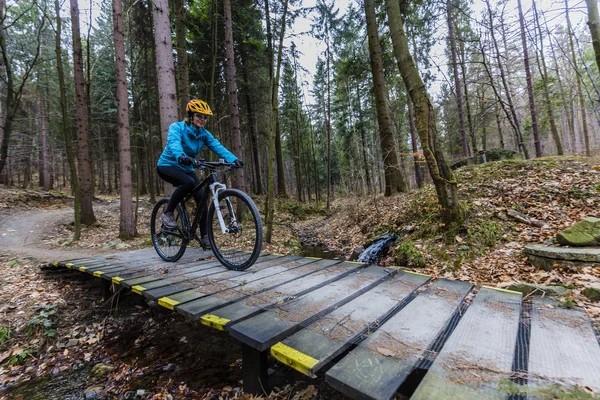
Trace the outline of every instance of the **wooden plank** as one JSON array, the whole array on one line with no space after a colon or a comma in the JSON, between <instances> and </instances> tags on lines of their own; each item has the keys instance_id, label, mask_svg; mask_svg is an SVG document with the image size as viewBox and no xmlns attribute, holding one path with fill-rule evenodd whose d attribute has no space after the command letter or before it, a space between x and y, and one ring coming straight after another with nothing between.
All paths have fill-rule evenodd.
<instances>
[{"instance_id":1,"label":"wooden plank","mask_svg":"<svg viewBox=\"0 0 600 400\"><path fill-rule=\"evenodd\" d=\"M58 260L51 263L54 267L61 266L66 267L67 264L72 264L78 262L85 262L94 261L97 259L90 257L79 257L81 258L76 258L58 261Z\"/></svg>"},{"instance_id":2,"label":"wooden plank","mask_svg":"<svg viewBox=\"0 0 600 400\"><path fill-rule=\"evenodd\" d=\"M362 295L314 322L303 329L271 347L271 354L280 361L306 375L312 377L324 366L376 329L401 307L405 305L408 297L412 295L417 288L429 281L429 276L403 272Z\"/></svg>"},{"instance_id":3,"label":"wooden plank","mask_svg":"<svg viewBox=\"0 0 600 400\"><path fill-rule=\"evenodd\" d=\"M204 265L209 263L213 263L210 265L216 265L216 260L196 261L188 261L184 263L171 263L160 260L153 263L144 262L139 264L130 264L124 265L117 269L108 270L103 273L103 278L115 281L117 277L120 283L121 281L146 277L158 274L165 274L170 271L184 269L184 268L195 269L199 265Z\"/></svg>"},{"instance_id":4,"label":"wooden plank","mask_svg":"<svg viewBox=\"0 0 600 400\"><path fill-rule=\"evenodd\" d=\"M315 320L325 315L368 292L398 272L398 269L388 269L377 266L371 266L355 272L301 296L297 296L278 304L267 312L262 313L252 318L236 323L232 320L232 325L229 329L230 334L241 342L261 351L265 351L282 339L298 331Z\"/></svg>"},{"instance_id":5,"label":"wooden plank","mask_svg":"<svg viewBox=\"0 0 600 400\"><path fill-rule=\"evenodd\" d=\"M215 296L205 297L179 305L176 310L186 316L193 319L198 319L205 314L215 309L225 307L235 302L250 298L252 296L262 295L263 293L270 294L281 288L287 291L294 290L286 286L291 282L301 284L308 279L315 285L332 276L337 276L343 273L348 273L348 266L342 266L342 262L338 260L321 260L293 269L280 275L254 282L239 288L235 288L222 292Z\"/></svg>"},{"instance_id":6,"label":"wooden plank","mask_svg":"<svg viewBox=\"0 0 600 400\"><path fill-rule=\"evenodd\" d=\"M246 283L241 288L226 290L220 293L216 296L206 299L206 294L200 289L192 289L181 292L165 297L159 299L159 304L171 309L175 306L177 311L190 318L195 311L200 312L207 312L211 309L226 305L255 293L273 288L291 280L317 272L332 265L340 263L340 261L330 260L318 260L305 259L305 261L296 261L283 265L287 269L283 272Z\"/></svg>"},{"instance_id":7,"label":"wooden plank","mask_svg":"<svg viewBox=\"0 0 600 400\"><path fill-rule=\"evenodd\" d=\"M326 381L337 390L352 398L371 399L390 399L418 362L428 355L428 349L434 341L444 330L462 302L473 286L469 283L440 279L413 300L385 323L326 373Z\"/></svg>"},{"instance_id":8,"label":"wooden plank","mask_svg":"<svg viewBox=\"0 0 600 400\"><path fill-rule=\"evenodd\" d=\"M327 269L308 275L296 280L285 283L273 289L259 292L226 306L213 310L208 313L203 311L199 312L195 309L195 314L191 314L193 319L199 318L202 323L220 330L225 330L226 325L229 325L251 317L273 307L281 305L291 300L299 298L309 292L315 291L336 281L365 267L365 264L342 262ZM210 296L207 300L211 300Z\"/></svg>"},{"instance_id":9,"label":"wooden plank","mask_svg":"<svg viewBox=\"0 0 600 400\"><path fill-rule=\"evenodd\" d=\"M590 321L581 308L569 309L559 306L555 301L540 297L534 297L532 306L531 319L531 334L529 352L528 374L529 398L533 399L552 398L556 397L552 393L561 398L578 398L576 386L582 387L586 386L600 393L600 347Z\"/></svg>"},{"instance_id":10,"label":"wooden plank","mask_svg":"<svg viewBox=\"0 0 600 400\"><path fill-rule=\"evenodd\" d=\"M137 293L151 289L173 285L181 282L185 282L192 285L192 287L201 286L236 276L240 276L249 274L253 271L250 269L243 271L228 270L218 262L216 262L215 268L209 270L203 269L204 264L196 264L195 268L182 269L164 274L152 275L144 278L140 278L132 280L126 280L122 282L124 287L129 287L142 286L135 292ZM283 257L270 255L258 259L260 265L268 261Z\"/></svg>"},{"instance_id":11,"label":"wooden plank","mask_svg":"<svg viewBox=\"0 0 600 400\"><path fill-rule=\"evenodd\" d=\"M219 283L223 290L238 286L245 285L256 280L269 276L283 272L287 269L284 265L290 263L301 264L297 261L303 259L298 256L278 256L277 258L257 263L247 270L247 274L242 274L234 275ZM195 280L184 280L186 281L173 282L167 286L159 287L144 292L144 296L153 299L157 299L202 286Z\"/></svg>"},{"instance_id":12,"label":"wooden plank","mask_svg":"<svg viewBox=\"0 0 600 400\"><path fill-rule=\"evenodd\" d=\"M223 272L222 265L217 261L212 261L200 263L196 262L181 266L176 266L170 265L167 267L156 268L148 274L137 275L128 279L126 275L119 275L125 279L119 283L124 287L131 288L135 286L146 285L153 282L176 278L188 274L194 274L194 276L203 276L211 274L216 274Z\"/></svg>"},{"instance_id":13,"label":"wooden plank","mask_svg":"<svg viewBox=\"0 0 600 400\"><path fill-rule=\"evenodd\" d=\"M507 385L510 381L520 316L522 293L482 287L454 330L417 389L411 398L416 400L469 399L504 399L509 395Z\"/></svg>"}]
</instances>

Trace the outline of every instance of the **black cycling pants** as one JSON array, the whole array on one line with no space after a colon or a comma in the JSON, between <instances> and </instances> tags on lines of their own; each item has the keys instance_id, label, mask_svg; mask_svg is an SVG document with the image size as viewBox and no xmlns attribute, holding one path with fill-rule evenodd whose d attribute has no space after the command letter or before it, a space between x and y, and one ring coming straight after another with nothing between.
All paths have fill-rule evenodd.
<instances>
[{"instance_id":1,"label":"black cycling pants","mask_svg":"<svg viewBox=\"0 0 600 400\"><path fill-rule=\"evenodd\" d=\"M157 166L157 172L160 178L176 187L171 196L165 212L173 212L178 204L189 194L200 181L195 172L185 172L178 168L175 167ZM200 223L200 228L201 236L206 236L206 227L207 213L203 211ZM197 203L201 201L204 196L205 187L194 194L194 198Z\"/></svg>"}]
</instances>

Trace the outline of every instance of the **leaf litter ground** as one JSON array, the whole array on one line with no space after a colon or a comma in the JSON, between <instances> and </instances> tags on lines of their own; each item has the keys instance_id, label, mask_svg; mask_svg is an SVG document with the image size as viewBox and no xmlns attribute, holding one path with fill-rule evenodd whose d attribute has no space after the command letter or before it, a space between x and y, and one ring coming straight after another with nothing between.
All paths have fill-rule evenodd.
<instances>
[{"instance_id":1,"label":"leaf litter ground","mask_svg":"<svg viewBox=\"0 0 600 400\"><path fill-rule=\"evenodd\" d=\"M347 259L355 249L384 233L394 233L401 237L381 264L405 266L434 276L504 287L516 282L573 287L566 300L583 307L597 325L600 320L600 306L581 295L583 288L600 284L600 268L592 266L580 269L558 268L551 271L538 270L528 263L522 251L526 243L551 243L556 233L588 216L598 216L600 201L600 174L590 159L565 157L522 161L507 161L463 168L457 172L460 198L465 207L466 222L461 229L449 236L439 224L437 202L432 187L388 198L368 197L336 200L330 213L314 205L304 206L281 200L276 217L273 243L265 245L265 253L302 254L302 244L320 247ZM98 288L79 274L67 271L42 275L37 266L46 259L21 253L17 250L0 256L3 281L0 300L0 389L19 397L18 388L28 388L26 382L33 382L42 389L47 376L67 376L77 387L62 386L73 395L96 385L106 398L213 398L233 399L253 398L240 391L241 362L237 344L224 335L188 322L171 313L163 313L135 302L141 297L121 294L118 302L104 303ZM124 243L118 240L118 200L103 198L95 207L98 225L84 229L80 242L72 243L72 215L62 216L58 224L47 230L35 247L47 251L64 251L65 260L78 250L90 255L149 247L148 220L152 205L145 199L140 202L138 228L140 237ZM62 209L71 202L65 195L3 189L0 193L0 223L9 208L12 215L27 211L52 212ZM320 381L308 381L286 368L282 368L281 380L277 390L263 397L275 399L335 398L339 396ZM55 311L46 319L55 335L49 336L43 324L31 322L45 310ZM103 376L91 376L91 365L108 363L115 368ZM516 213L529 219L531 223L520 222L509 215ZM28 393L21 398L33 398Z\"/></svg>"}]
</instances>

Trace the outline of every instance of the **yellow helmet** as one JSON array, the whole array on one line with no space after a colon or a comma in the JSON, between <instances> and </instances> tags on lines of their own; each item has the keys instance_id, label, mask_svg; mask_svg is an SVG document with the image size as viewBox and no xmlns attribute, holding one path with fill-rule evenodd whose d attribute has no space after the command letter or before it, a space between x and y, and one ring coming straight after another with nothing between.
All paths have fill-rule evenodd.
<instances>
[{"instance_id":1,"label":"yellow helmet","mask_svg":"<svg viewBox=\"0 0 600 400\"><path fill-rule=\"evenodd\" d=\"M186 108L186 112L189 113L197 113L205 115L212 116L213 114L209 106L205 101L197 99L193 99L187 104Z\"/></svg>"}]
</instances>

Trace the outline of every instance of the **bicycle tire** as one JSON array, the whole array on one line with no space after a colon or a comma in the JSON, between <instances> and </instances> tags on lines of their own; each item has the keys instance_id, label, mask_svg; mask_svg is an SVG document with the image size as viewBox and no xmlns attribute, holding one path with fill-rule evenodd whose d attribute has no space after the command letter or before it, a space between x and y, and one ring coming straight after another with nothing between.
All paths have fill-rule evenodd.
<instances>
[{"instance_id":1,"label":"bicycle tire","mask_svg":"<svg viewBox=\"0 0 600 400\"><path fill-rule=\"evenodd\" d=\"M213 202L211 203L207 220L208 226L208 237L214 254L221 264L231 270L242 271L253 265L259 256L262 247L263 235L262 221L257 207L248 195L237 189L227 189L219 193L219 205L226 226L231 231L223 234ZM234 213L232 214L228 202L232 205ZM231 220L234 215L238 221Z\"/></svg>"},{"instance_id":2,"label":"bicycle tire","mask_svg":"<svg viewBox=\"0 0 600 400\"><path fill-rule=\"evenodd\" d=\"M183 255L189 241L181 234L182 224L181 220L182 210L180 205L177 206L174 215L180 229L168 229L164 228L160 218L167 206L169 199L164 197L156 203L151 214L150 229L152 242L157 253L163 260L170 262L174 262L180 259Z\"/></svg>"}]
</instances>

